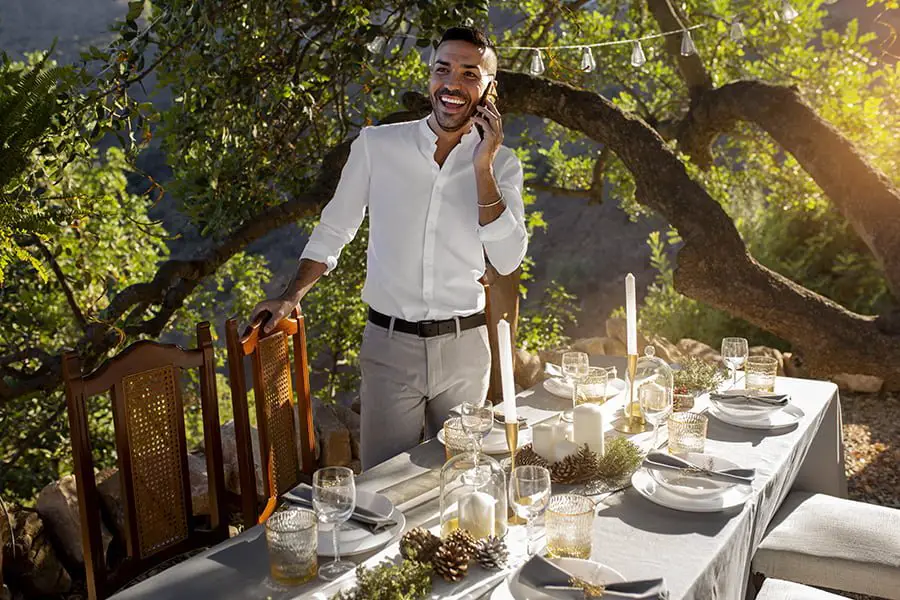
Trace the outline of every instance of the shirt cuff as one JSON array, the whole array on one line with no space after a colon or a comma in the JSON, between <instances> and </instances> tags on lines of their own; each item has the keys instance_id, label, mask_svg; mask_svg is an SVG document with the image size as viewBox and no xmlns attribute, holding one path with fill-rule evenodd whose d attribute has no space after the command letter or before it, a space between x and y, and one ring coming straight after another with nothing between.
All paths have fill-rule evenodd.
<instances>
[{"instance_id":1,"label":"shirt cuff","mask_svg":"<svg viewBox=\"0 0 900 600\"><path fill-rule=\"evenodd\" d=\"M479 227L478 232L480 240L484 243L494 242L503 240L514 232L518 224L516 219L509 207L507 206L497 219L483 226Z\"/></svg>"},{"instance_id":2,"label":"shirt cuff","mask_svg":"<svg viewBox=\"0 0 900 600\"><path fill-rule=\"evenodd\" d=\"M337 266L337 257L329 253L323 245L313 242L307 243L302 253L300 259L307 259L322 263L326 265L325 275L329 275Z\"/></svg>"}]
</instances>

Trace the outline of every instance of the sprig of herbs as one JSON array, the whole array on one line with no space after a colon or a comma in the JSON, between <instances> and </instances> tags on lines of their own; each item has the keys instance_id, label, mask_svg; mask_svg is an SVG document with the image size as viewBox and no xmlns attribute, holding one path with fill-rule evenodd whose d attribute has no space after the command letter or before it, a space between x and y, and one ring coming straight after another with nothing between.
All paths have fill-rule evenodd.
<instances>
[{"instance_id":1,"label":"sprig of herbs","mask_svg":"<svg viewBox=\"0 0 900 600\"><path fill-rule=\"evenodd\" d=\"M702 393L716 389L723 380L723 375L718 367L695 357L690 357L681 363L681 368L673 372L675 391L685 393Z\"/></svg>"},{"instance_id":2,"label":"sprig of herbs","mask_svg":"<svg viewBox=\"0 0 900 600\"><path fill-rule=\"evenodd\" d=\"M367 568L361 565L356 570L357 582L355 588L334 595L331 600L344 600L348 598L363 598L367 600L420 600L429 596L432 589L431 575L432 571L431 565L403 559L402 563L396 564L388 559L373 568Z\"/></svg>"},{"instance_id":3,"label":"sprig of herbs","mask_svg":"<svg viewBox=\"0 0 900 600\"><path fill-rule=\"evenodd\" d=\"M612 438L606 445L605 452L598 460L596 470L597 475L601 478L612 481L618 480L633 473L643 461L643 455L639 447L624 437Z\"/></svg>"}]
</instances>

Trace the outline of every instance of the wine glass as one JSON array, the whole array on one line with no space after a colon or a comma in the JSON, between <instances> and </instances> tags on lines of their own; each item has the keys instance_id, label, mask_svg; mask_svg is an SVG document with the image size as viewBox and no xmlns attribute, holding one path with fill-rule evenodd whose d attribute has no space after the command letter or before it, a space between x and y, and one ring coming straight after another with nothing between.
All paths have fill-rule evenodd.
<instances>
[{"instance_id":1,"label":"wine glass","mask_svg":"<svg viewBox=\"0 0 900 600\"><path fill-rule=\"evenodd\" d=\"M673 396L671 392L667 387L651 381L643 384L638 391L639 404L644 417L649 422L654 425L654 433L651 450L656 450L658 442L659 429L673 411Z\"/></svg>"},{"instance_id":2,"label":"wine glass","mask_svg":"<svg viewBox=\"0 0 900 600\"><path fill-rule=\"evenodd\" d=\"M355 568L355 563L340 560L338 538L338 534L341 524L348 520L354 511L356 500L356 495L354 475L351 469L344 467L327 467L316 470L313 477L313 505L316 511L319 522L332 525L334 553L334 561L319 568L319 576L326 581L330 581Z\"/></svg>"},{"instance_id":3,"label":"wine glass","mask_svg":"<svg viewBox=\"0 0 900 600\"><path fill-rule=\"evenodd\" d=\"M737 371L746 361L749 354L748 339L737 337L727 337L722 339L721 353L724 363L733 372L733 387L736 387L737 381L736 377Z\"/></svg>"},{"instance_id":4,"label":"wine glass","mask_svg":"<svg viewBox=\"0 0 900 600\"><path fill-rule=\"evenodd\" d=\"M562 419L568 422L572 421L573 410L576 402L575 392L576 382L581 379L587 376L589 372L589 356L583 352L565 352L562 357L562 372L567 381L572 387L572 407L562 412Z\"/></svg>"},{"instance_id":5,"label":"wine glass","mask_svg":"<svg viewBox=\"0 0 900 600\"><path fill-rule=\"evenodd\" d=\"M481 451L483 439L493 428L493 407L469 402L463 402L461 409L461 421L463 430L473 442L473 462L475 467L477 467L478 461L478 456Z\"/></svg>"},{"instance_id":6,"label":"wine glass","mask_svg":"<svg viewBox=\"0 0 900 600\"><path fill-rule=\"evenodd\" d=\"M517 515L526 520L527 542L526 550L530 557L537 551L532 549L533 533L533 521L545 511L549 502L551 483L549 470L539 466L526 465L516 467L510 475L509 492L510 501Z\"/></svg>"}]
</instances>

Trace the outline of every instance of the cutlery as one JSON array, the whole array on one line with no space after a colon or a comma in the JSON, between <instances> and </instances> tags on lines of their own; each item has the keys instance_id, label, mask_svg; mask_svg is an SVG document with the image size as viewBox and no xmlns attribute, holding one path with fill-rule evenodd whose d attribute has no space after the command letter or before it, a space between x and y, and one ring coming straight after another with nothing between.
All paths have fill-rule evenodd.
<instances>
[{"instance_id":1,"label":"cutlery","mask_svg":"<svg viewBox=\"0 0 900 600\"><path fill-rule=\"evenodd\" d=\"M361 525L372 533L375 534L396 525L396 521L363 507L357 506L349 519ZM308 486L301 484L284 495L285 500L309 508L313 508L312 495L312 488Z\"/></svg>"},{"instance_id":2,"label":"cutlery","mask_svg":"<svg viewBox=\"0 0 900 600\"><path fill-rule=\"evenodd\" d=\"M698 475L717 481L728 483L751 484L755 473L755 469L735 468L720 470L715 470L702 467L679 457L659 452L650 452L643 462L641 466L664 470L676 471L687 474Z\"/></svg>"},{"instance_id":3,"label":"cutlery","mask_svg":"<svg viewBox=\"0 0 900 600\"><path fill-rule=\"evenodd\" d=\"M758 403L773 406L784 406L788 404L790 396L786 394L730 394L710 393L710 400L722 403Z\"/></svg>"}]
</instances>

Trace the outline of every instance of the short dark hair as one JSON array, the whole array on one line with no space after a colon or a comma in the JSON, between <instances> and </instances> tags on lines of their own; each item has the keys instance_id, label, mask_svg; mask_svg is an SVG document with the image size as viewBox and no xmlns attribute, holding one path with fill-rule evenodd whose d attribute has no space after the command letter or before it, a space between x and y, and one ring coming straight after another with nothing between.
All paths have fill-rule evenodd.
<instances>
[{"instance_id":1,"label":"short dark hair","mask_svg":"<svg viewBox=\"0 0 900 600\"><path fill-rule=\"evenodd\" d=\"M473 44L482 51L489 50L493 55L493 74L496 74L498 58L497 50L493 43L482 30L473 27L465 26L458 26L447 29L444 33L438 45L438 47L445 42L452 41L464 41Z\"/></svg>"}]
</instances>

